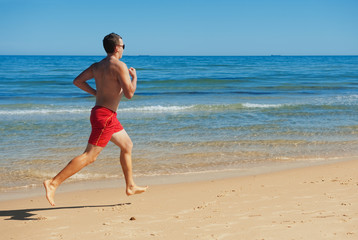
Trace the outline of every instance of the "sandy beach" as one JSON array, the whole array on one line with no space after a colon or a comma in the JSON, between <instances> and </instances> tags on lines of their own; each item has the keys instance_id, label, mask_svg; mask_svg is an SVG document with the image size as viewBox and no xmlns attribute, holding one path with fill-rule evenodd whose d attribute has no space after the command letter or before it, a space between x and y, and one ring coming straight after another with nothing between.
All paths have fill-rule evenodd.
<instances>
[{"instance_id":1,"label":"sandy beach","mask_svg":"<svg viewBox=\"0 0 358 240\"><path fill-rule=\"evenodd\" d=\"M38 240L61 239L216 239L253 239L257 240L282 239L358 239L358 174L358 160L324 165L293 169L257 175L225 179L175 184L154 185L144 194L128 197L124 193L124 188L91 190L57 193L56 198L56 206L51 208L44 196L0 202L0 223L1 239L34 239Z\"/></svg>"}]
</instances>

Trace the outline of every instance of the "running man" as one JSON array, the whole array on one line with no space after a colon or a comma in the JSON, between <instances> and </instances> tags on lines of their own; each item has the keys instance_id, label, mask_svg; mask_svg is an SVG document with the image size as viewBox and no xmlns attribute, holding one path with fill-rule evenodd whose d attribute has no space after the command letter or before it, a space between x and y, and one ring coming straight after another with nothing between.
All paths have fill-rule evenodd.
<instances>
[{"instance_id":1,"label":"running man","mask_svg":"<svg viewBox=\"0 0 358 240\"><path fill-rule=\"evenodd\" d=\"M119 147L121 151L120 156L120 162L124 174L126 185L126 192L127 196L141 193L146 191L148 187L139 187L134 182L132 174L132 161L131 156L133 144L130 138L118 120L116 112L122 96L131 99L135 93L137 82L136 70L132 67L128 69L125 63L118 60L122 57L125 46L121 37L115 33L111 33L103 39L103 46L108 56L99 62L93 64L74 79L73 83L82 90L96 97L96 103L94 108L92 108L90 119L92 127L92 131L88 141L88 144L83 154L80 155L71 160L66 167L53 178L43 182L46 192L46 198L53 207L55 204L54 198L55 192L59 185L68 178L76 173L89 164L94 162L107 143L111 141ZM86 81L95 78L96 89L93 89Z\"/></svg>"}]
</instances>

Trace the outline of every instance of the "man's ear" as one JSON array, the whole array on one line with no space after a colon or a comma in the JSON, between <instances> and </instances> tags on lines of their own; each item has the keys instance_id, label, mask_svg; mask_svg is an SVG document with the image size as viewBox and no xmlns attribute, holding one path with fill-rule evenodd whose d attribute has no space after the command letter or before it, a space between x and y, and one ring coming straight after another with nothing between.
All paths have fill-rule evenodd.
<instances>
[{"instance_id":1,"label":"man's ear","mask_svg":"<svg viewBox=\"0 0 358 240\"><path fill-rule=\"evenodd\" d=\"M115 52L114 50L115 54L117 52L119 52L119 50L120 46L118 44L115 48Z\"/></svg>"}]
</instances>

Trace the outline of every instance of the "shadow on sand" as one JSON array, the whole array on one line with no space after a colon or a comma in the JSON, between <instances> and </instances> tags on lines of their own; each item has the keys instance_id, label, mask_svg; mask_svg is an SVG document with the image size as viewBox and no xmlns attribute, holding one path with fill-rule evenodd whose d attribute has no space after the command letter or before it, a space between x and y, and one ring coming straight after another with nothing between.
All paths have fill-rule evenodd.
<instances>
[{"instance_id":1,"label":"shadow on sand","mask_svg":"<svg viewBox=\"0 0 358 240\"><path fill-rule=\"evenodd\" d=\"M0 217L4 217L8 216L10 217L3 220L40 220L42 219L38 217L37 218L35 213L32 212L43 211L57 210L66 209L71 209L92 208L98 208L113 207L120 206L129 205L132 203L119 203L121 204L103 205L98 205L78 206L61 207L45 208L38 208L28 209L10 210L0 211Z\"/></svg>"}]
</instances>

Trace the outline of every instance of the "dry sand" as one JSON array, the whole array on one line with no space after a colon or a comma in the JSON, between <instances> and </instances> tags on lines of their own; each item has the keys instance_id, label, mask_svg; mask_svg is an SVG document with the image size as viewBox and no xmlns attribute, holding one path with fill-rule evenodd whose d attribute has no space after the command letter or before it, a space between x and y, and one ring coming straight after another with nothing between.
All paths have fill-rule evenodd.
<instances>
[{"instance_id":1,"label":"dry sand","mask_svg":"<svg viewBox=\"0 0 358 240\"><path fill-rule=\"evenodd\" d=\"M40 240L61 239L84 239L89 240L112 239L221 239L267 240L272 239L278 240L305 239L315 240L324 239L358 239L358 161L349 161L332 164L295 169L259 175L209 181L151 186L147 193L140 195L126 197L123 188L79 191L56 194L56 207L50 206L44 196L0 202L0 239L6 240L11 239L21 240L28 239Z\"/></svg>"}]
</instances>

